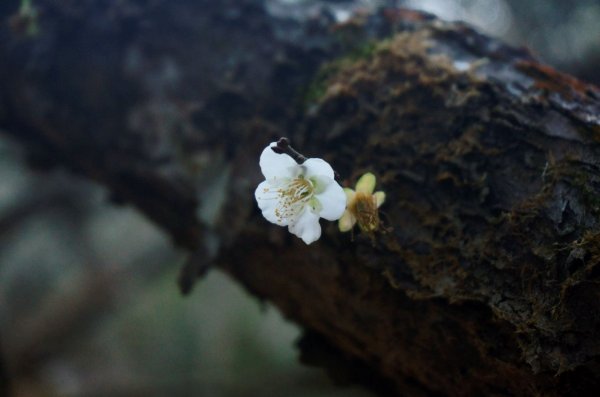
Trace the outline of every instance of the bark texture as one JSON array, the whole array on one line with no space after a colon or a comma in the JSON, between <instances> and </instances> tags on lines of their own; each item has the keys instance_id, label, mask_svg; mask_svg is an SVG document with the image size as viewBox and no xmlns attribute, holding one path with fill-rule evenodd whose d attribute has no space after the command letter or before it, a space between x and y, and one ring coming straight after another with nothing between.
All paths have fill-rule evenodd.
<instances>
[{"instance_id":1,"label":"bark texture","mask_svg":"<svg viewBox=\"0 0 600 397\"><path fill-rule=\"evenodd\" d=\"M39 0L36 16L18 14L14 2L0 4L2 23L0 34L0 128L23 144L34 166L61 165L107 186L116 201L133 204L166 230L177 244L193 252L183 278L186 289L192 275L211 261L222 267L258 297L271 301L314 336L300 346L305 352L336 351L317 361L335 371L350 361L396 393L408 395L586 395L600 388L600 90L538 63L527 51L508 47L465 26L407 10L385 9L338 24L325 12L292 18L269 16L260 1L154 1L124 2ZM253 190L261 179L257 157L264 146L278 136L288 136L305 155L327 159L350 187L364 171L374 172L388 199L382 208L387 230L376 234L374 245L368 237L341 235L334 224L326 224L322 239L310 247L262 218L253 200Z\"/></svg>"}]
</instances>

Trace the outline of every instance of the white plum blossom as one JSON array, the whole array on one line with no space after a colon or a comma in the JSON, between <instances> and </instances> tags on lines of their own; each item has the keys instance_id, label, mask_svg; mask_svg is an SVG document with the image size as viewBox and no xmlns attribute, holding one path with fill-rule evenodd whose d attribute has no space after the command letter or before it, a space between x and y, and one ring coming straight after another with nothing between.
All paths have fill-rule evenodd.
<instances>
[{"instance_id":1,"label":"white plum blossom","mask_svg":"<svg viewBox=\"0 0 600 397\"><path fill-rule=\"evenodd\" d=\"M280 226L287 226L289 232L301 238L307 245L319 239L321 232L319 218L334 221L341 217L346 207L346 195L341 187L334 179L334 172L331 166L324 160L317 158L310 158L300 165L287 154L277 154L271 148L277 144L273 142L262 151L259 163L263 174L266 180L259 184L255 192L255 197L264 217L269 221Z\"/></svg>"}]
</instances>

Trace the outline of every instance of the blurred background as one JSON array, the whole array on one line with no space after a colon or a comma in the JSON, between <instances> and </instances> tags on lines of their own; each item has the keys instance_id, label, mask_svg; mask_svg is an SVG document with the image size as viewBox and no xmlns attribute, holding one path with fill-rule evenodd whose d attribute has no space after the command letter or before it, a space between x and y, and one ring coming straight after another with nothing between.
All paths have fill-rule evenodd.
<instances>
[{"instance_id":1,"label":"blurred background","mask_svg":"<svg viewBox=\"0 0 600 397\"><path fill-rule=\"evenodd\" d=\"M224 275L215 270L197 285L191 296L181 297L174 281L186 255L174 249L167 237L132 208L112 206L104 189L61 170L40 174L29 170L17 145L0 135L0 349L1 365L11 373L14 395L19 396L278 396L371 396L368 392L355 388L335 388L321 370L299 365L294 344L301 331L283 319L275 309L254 299ZM600 83L600 0L475 0L333 1L268 0L269 10L275 14L309 12L327 7L336 18L344 21L355 8L370 8L382 5L398 5L426 10L448 20L464 20L492 35L501 37L515 45L528 47L535 55L557 68L590 82Z\"/></svg>"}]
</instances>

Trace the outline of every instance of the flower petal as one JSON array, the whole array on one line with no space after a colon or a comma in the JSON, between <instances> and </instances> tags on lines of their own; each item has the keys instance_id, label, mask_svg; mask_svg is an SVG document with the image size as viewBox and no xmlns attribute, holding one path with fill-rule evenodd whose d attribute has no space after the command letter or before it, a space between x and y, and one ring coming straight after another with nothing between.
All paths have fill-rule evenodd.
<instances>
[{"instance_id":1,"label":"flower petal","mask_svg":"<svg viewBox=\"0 0 600 397\"><path fill-rule=\"evenodd\" d=\"M341 217L338 222L338 225L340 232L346 232L351 230L354 226L356 222L356 218L348 211L346 210Z\"/></svg>"},{"instance_id":2,"label":"flower petal","mask_svg":"<svg viewBox=\"0 0 600 397\"><path fill-rule=\"evenodd\" d=\"M347 206L354 200L356 193L353 189L349 188L344 188L344 191L346 195L347 204L346 204Z\"/></svg>"},{"instance_id":3,"label":"flower petal","mask_svg":"<svg viewBox=\"0 0 600 397\"><path fill-rule=\"evenodd\" d=\"M280 203L277 188L273 186L267 181L264 181L260 183L255 191L255 197L264 217L270 222L282 226L287 226L290 222L290 220L276 215L276 211Z\"/></svg>"},{"instance_id":4,"label":"flower petal","mask_svg":"<svg viewBox=\"0 0 600 397\"><path fill-rule=\"evenodd\" d=\"M307 208L305 209L295 222L288 226L288 230L293 234L301 238L306 244L310 244L315 241L318 240L321 234L321 228L319 222L319 215L315 213Z\"/></svg>"},{"instance_id":5,"label":"flower petal","mask_svg":"<svg viewBox=\"0 0 600 397\"><path fill-rule=\"evenodd\" d=\"M303 163L302 166L305 170L305 177L309 178L313 176L325 176L334 179L334 172L332 168L325 160L318 158L310 158Z\"/></svg>"},{"instance_id":6,"label":"flower petal","mask_svg":"<svg viewBox=\"0 0 600 397\"><path fill-rule=\"evenodd\" d=\"M261 170L266 179L277 178L292 178L296 177L301 167L287 154L277 154L270 148L276 145L276 142L272 142L262 151L259 162Z\"/></svg>"},{"instance_id":7,"label":"flower petal","mask_svg":"<svg viewBox=\"0 0 600 397\"><path fill-rule=\"evenodd\" d=\"M383 191L379 191L374 193L374 196L376 200L376 205L378 209L384 202L386 197L386 196L384 192Z\"/></svg>"},{"instance_id":8,"label":"flower petal","mask_svg":"<svg viewBox=\"0 0 600 397\"><path fill-rule=\"evenodd\" d=\"M357 192L361 192L369 194L372 194L376 183L376 179L375 175L369 172L367 172L358 179L356 186L356 190Z\"/></svg>"},{"instance_id":9,"label":"flower petal","mask_svg":"<svg viewBox=\"0 0 600 397\"><path fill-rule=\"evenodd\" d=\"M319 213L319 216L330 221L338 220L342 215L346 207L346 194L340 185L332 179L331 179L329 184L325 188L323 192L314 196L321 203L321 209Z\"/></svg>"}]
</instances>

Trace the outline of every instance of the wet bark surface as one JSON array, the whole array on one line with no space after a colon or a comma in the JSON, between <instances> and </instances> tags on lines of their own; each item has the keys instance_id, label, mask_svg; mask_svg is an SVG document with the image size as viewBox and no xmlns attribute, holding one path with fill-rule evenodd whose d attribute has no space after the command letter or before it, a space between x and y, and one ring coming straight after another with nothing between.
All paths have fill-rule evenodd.
<instances>
[{"instance_id":1,"label":"wet bark surface","mask_svg":"<svg viewBox=\"0 0 600 397\"><path fill-rule=\"evenodd\" d=\"M1 5L0 52L0 129L23 144L33 167L61 166L107 186L115 202L135 205L171 235L175 243L192 252L181 285L189 290L193 276L213 263L226 270L256 296L270 301L314 336L300 344L308 361L359 377L360 370L382 389L404 395L584 395L600 388L600 226L600 91L537 62L527 51L512 48L460 24L442 22L427 14L387 8L338 24L325 12L295 19L269 15L259 1L222 1L75 2L37 1L37 15L18 13L15 2ZM286 136L307 156L327 159L350 187L366 170L374 173L387 196L381 215L385 226L375 237L340 234L335 223L323 224L323 238L310 246L263 219L254 202L253 189L262 180L257 162L261 150L278 136Z\"/></svg>"}]
</instances>

